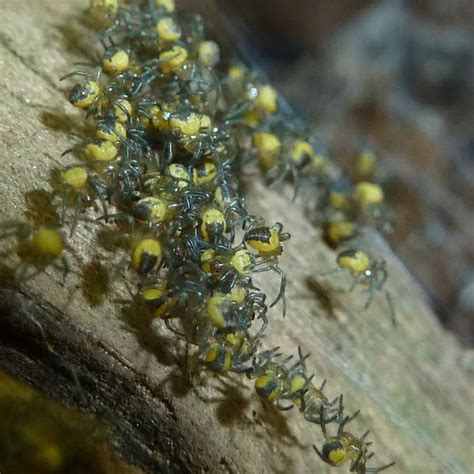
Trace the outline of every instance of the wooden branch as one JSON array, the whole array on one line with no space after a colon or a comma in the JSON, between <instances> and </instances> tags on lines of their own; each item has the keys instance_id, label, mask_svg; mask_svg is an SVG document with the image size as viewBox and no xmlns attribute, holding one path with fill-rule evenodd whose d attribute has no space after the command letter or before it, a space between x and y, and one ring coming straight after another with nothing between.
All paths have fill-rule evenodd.
<instances>
[{"instance_id":1,"label":"wooden branch","mask_svg":"<svg viewBox=\"0 0 474 474\"><path fill-rule=\"evenodd\" d=\"M11 241L0 242L4 257L1 269L0 316L0 367L70 406L101 415L110 426L115 447L126 460L150 472L335 472L316 457L311 445L323 442L319 428L304 421L296 409L281 414L257 401L250 381L238 376L220 377L203 373L200 383L190 387L184 374L183 346L165 329L144 319L123 275L107 279L107 270L115 271L120 257L104 247L107 235L97 224L81 222L71 240L72 272L64 279L62 273L51 266L33 279L18 285L13 280L13 269L18 261ZM291 202L292 189L268 190L256 176L247 182L247 204L252 213L264 215L268 222L280 221L293 236L286 246L281 265L288 276L289 315L283 320L279 308L271 309L269 331L263 343L269 348L278 345L287 353L295 353L298 345L313 354L308 363L319 381L328 378L328 392L333 398L343 391L348 410L362 409L362 414L353 426L361 432L370 427L376 453L373 466L396 459L397 465L389 472L462 473L471 470L472 426L472 384L459 363L463 349L441 328L417 286L374 234L365 241L387 259L390 277L387 286L396 305L398 327L392 327L383 296L379 293L368 310L363 311L364 295L346 293L351 280L341 275L320 276L335 266L335 255L322 242L319 230L309 224L302 201ZM50 201L50 172L74 161L59 155L75 141L67 133L81 131L84 118L67 103L59 77L70 71L74 61L83 60L91 39L76 19L83 4L53 0L0 0L3 21L0 27L0 199L3 219L40 221L55 212ZM267 274L257 282L272 295L277 293L278 277ZM44 337L54 350L48 350Z\"/></svg>"}]
</instances>

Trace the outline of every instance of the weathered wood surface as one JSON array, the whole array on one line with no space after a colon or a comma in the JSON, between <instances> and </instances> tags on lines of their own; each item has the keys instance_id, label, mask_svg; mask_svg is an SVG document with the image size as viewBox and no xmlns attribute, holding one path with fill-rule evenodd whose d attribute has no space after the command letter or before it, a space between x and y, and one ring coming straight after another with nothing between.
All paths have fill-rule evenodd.
<instances>
[{"instance_id":1,"label":"weathered wood surface","mask_svg":"<svg viewBox=\"0 0 474 474\"><path fill-rule=\"evenodd\" d=\"M335 472L319 460L310 446L323 440L318 427L305 423L296 410L280 414L256 400L249 381L235 377L219 379L205 375L201 384L190 389L182 375L182 348L165 329L148 330L148 321L140 321L128 291L120 277L105 284L101 276L104 268L113 268L121 257L105 250L94 235L98 226L81 222L70 244L73 250L73 272L66 277L52 267L18 288L13 283L11 269L17 260L9 243L1 242L3 257L0 299L0 367L70 405L103 415L113 433L114 443L125 459L151 472ZM348 410L363 409L353 428L362 432L370 426L376 454L373 464L397 460L393 473L472 473L473 402L470 375L459 363L464 354L454 339L442 330L419 289L386 248L379 247L388 262L390 278L387 286L395 302L399 327L392 328L383 297L377 296L368 311L362 311L364 297L339 291L350 286L350 280L340 275L317 276L334 267L334 254L322 243L319 231L308 223L300 203L291 203L291 190L268 191L256 176L249 179L247 199L250 211L264 215L270 222L281 221L292 234L281 261L288 276L289 313L283 321L278 308L270 310L271 323L264 343L269 347L279 345L285 352L294 353L298 344L313 354L308 364L318 379L328 378L327 391L333 397L343 391ZM51 0L0 0L0 198L2 219L38 219L47 203L51 170L69 162L59 154L74 142L67 133L81 131L82 117L65 101L65 87L57 78L71 70L73 61L83 60L89 40L77 20L82 3ZM333 308L322 305L308 286L309 278L317 279L329 293ZM274 292L279 280L267 274L261 284ZM40 323L55 353L48 351L39 328L32 318ZM76 374L82 390L78 389L72 373ZM338 470L346 473L348 465Z\"/></svg>"}]
</instances>

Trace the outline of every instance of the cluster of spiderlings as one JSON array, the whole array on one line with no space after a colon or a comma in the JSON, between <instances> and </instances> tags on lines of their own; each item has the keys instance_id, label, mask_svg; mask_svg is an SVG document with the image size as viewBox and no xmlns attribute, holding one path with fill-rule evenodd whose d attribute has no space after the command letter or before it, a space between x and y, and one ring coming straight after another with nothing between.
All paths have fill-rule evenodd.
<instances>
[{"instance_id":1,"label":"cluster of spiderlings","mask_svg":"<svg viewBox=\"0 0 474 474\"><path fill-rule=\"evenodd\" d=\"M275 90L243 65L222 65L218 43L206 39L199 17L180 17L175 11L174 0L130 1L120 6L116 0L91 0L86 15L100 30L103 49L99 62L64 76L79 78L68 95L72 105L84 110L94 130L69 151L78 161L64 168L57 176L62 199L62 221L73 231L85 213L114 228L127 243L129 263L142 298L157 319L195 351L195 363L212 371L243 373L254 380L256 395L282 411L297 406L306 421L320 425L325 441L320 458L334 466L351 461L350 472L378 472L390 466L367 468L368 442L342 430L353 417L344 416L341 396L332 401L324 394L324 383L317 388L308 372L301 349L296 364L275 350L260 350L261 338L267 326L267 295L253 285L253 273L273 271L281 278L280 290L270 307L281 301L286 313L285 276L279 265L283 242L290 237L279 223L269 225L262 218L249 213L238 191L236 169L249 157L254 157L273 180L280 181L290 175L312 179L333 201L341 174L327 157L316 151L309 137L278 114L278 99ZM26 226L11 224L1 237L16 235L40 261L39 269L62 255L64 246L59 230L43 227L36 231ZM334 244L351 237L343 226L353 226L354 211L340 211L337 205L328 206L325 225ZM358 183L351 198L361 209L381 202L373 185ZM337 421L339 427L336 436L327 436L326 425Z\"/></svg>"},{"instance_id":2,"label":"cluster of spiderlings","mask_svg":"<svg viewBox=\"0 0 474 474\"><path fill-rule=\"evenodd\" d=\"M298 362L288 366L293 356L282 358L282 354L278 352L278 348L261 352L254 356L251 371L248 372L248 376L255 379L255 389L259 397L282 411L290 410L296 405L303 415L305 420L320 426L325 440L321 451L314 445L315 450L322 460L333 466L338 466L348 461L350 462L350 472L355 472L361 474L368 472L380 472L394 465L394 462L378 467L367 467L366 462L375 454L368 452L369 443L365 441L369 431L365 432L360 438L342 429L358 415L359 411L350 416L344 416L343 397L342 395L331 401L324 393L325 379L318 388L313 382L313 375L309 375L305 362L309 355L303 355L300 347L298 347ZM335 436L327 436L327 425L334 422L339 426Z\"/></svg>"},{"instance_id":3,"label":"cluster of spiderlings","mask_svg":"<svg viewBox=\"0 0 474 474\"><path fill-rule=\"evenodd\" d=\"M392 220L381 185L382 177L377 165L377 158L371 150L367 149L356 154L352 176L355 182L348 180L336 163L299 121L275 89L249 68L240 64L230 66L224 73L222 92L226 101L234 105L227 123L237 138L245 162L256 162L271 186L276 186L287 178L293 178L296 193L300 186L309 191L309 200L315 200L309 208L316 223L321 227L323 239L329 247L340 251L336 260L339 268L349 270L354 278L354 286L358 283L367 288L369 295L365 308L369 306L376 291L382 290L388 275L384 260L372 258L359 248L355 248L360 226L366 224L375 225L381 230L392 231ZM395 323L395 312L389 293L385 291L391 318Z\"/></svg>"},{"instance_id":4,"label":"cluster of spiderlings","mask_svg":"<svg viewBox=\"0 0 474 474\"><path fill-rule=\"evenodd\" d=\"M235 65L230 67L226 73L223 90L225 98L229 101L235 103L235 112L231 118L232 129L238 131L239 143L245 157L256 162L272 186L276 186L288 177L293 179L296 192L300 186L308 189L314 202L313 216L318 224L322 227L324 240L332 248L337 248L355 237L360 224L374 224L385 230L390 230L391 224L377 170L375 154L367 149L356 156L354 167L355 184L348 180L336 163L296 118L285 102L271 85L264 83L256 73L242 65Z\"/></svg>"},{"instance_id":5,"label":"cluster of spiderlings","mask_svg":"<svg viewBox=\"0 0 474 474\"><path fill-rule=\"evenodd\" d=\"M367 181L361 181L353 185L347 185L343 179L342 183L333 183L334 185L325 188L317 204L317 213L322 225L324 241L332 248L337 248L355 238L358 232L358 226L362 223L370 223L374 222L385 228L389 228L387 208L384 203L384 192L378 183Z\"/></svg>"}]
</instances>

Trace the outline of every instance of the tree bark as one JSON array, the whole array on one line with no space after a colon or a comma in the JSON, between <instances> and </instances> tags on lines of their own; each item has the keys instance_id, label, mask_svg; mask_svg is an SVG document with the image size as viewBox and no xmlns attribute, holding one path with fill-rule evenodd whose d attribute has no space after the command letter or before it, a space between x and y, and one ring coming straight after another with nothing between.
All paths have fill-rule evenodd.
<instances>
[{"instance_id":1,"label":"tree bark","mask_svg":"<svg viewBox=\"0 0 474 474\"><path fill-rule=\"evenodd\" d=\"M104 235L97 235L98 225L81 221L73 237L68 239L73 269L66 278L52 266L28 282L15 283L12 270L18 262L12 241L0 241L2 253L0 304L0 367L68 405L102 416L110 427L115 447L123 458L149 472L334 472L315 455L311 444L322 445L321 429L304 421L296 409L281 414L257 400L250 381L239 376L217 377L208 372L191 388L184 375L183 345L162 327L142 318L138 304L130 295L124 271L114 279L104 276L118 268L120 256L104 247ZM378 294L367 311L363 310L365 294L346 291L352 281L341 274L320 276L335 267L335 254L323 244L319 230L310 224L301 201L292 202L292 189L268 190L256 176L248 179L246 197L250 212L263 215L268 222L280 221L293 236L286 246L280 263L288 278L289 311L283 320L278 306L270 311L270 325L264 343L268 349L278 344L285 353L295 353L298 345L313 354L308 363L318 381L328 378L327 389L330 399L342 392L349 412L361 407L362 413L352 426L358 434L370 428L376 454L370 466L396 460L392 473L466 473L472 470L473 389L467 369L460 364L464 354L454 338L442 329L420 289L377 235L368 232L363 241L387 260L389 275L387 286L395 304L398 324L393 328L382 293ZM90 54L90 34L77 20L84 3L52 0L0 0L2 19L0 30L0 191L3 220L42 221L54 212L49 200L51 172L73 162L73 158L59 156L75 142L69 133L82 131L84 117L70 106L65 97L66 86L57 79L71 70L72 64ZM267 274L257 282L272 295L278 293L279 279Z\"/></svg>"}]
</instances>

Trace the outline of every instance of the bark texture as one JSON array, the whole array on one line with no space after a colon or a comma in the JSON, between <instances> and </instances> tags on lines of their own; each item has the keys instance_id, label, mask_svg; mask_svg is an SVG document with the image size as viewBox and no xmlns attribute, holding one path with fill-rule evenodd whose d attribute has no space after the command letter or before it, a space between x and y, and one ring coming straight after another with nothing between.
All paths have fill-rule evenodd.
<instances>
[{"instance_id":1,"label":"bark texture","mask_svg":"<svg viewBox=\"0 0 474 474\"><path fill-rule=\"evenodd\" d=\"M139 309L121 275L108 279L106 269L116 269L121 256L107 250L109 235L99 232L96 224L80 223L70 243L72 271L66 278L54 267L19 285L13 282L13 270L18 261L10 241L0 241L2 254L0 304L0 367L67 404L102 416L111 428L115 447L124 459L150 472L295 472L335 472L318 459L311 446L323 442L319 428L306 423L296 410L280 414L258 402L249 381L238 377L217 378L204 373L201 382L191 389L183 375L183 348L168 331L140 319ZM392 473L471 473L472 469L472 374L461 363L465 355L452 336L445 333L432 313L421 290L375 234L364 236L376 252L387 260L390 277L387 285L396 306L398 326L393 329L382 294L377 295L367 312L363 310L365 295L345 291L352 281L341 275L319 276L334 267L335 255L321 240L320 231L308 222L302 202L291 203L292 189L268 190L256 176L248 179L246 195L249 209L271 222L280 221L292 235L280 262L288 277L289 312L283 320L279 308L271 309L269 331L263 343L269 348L278 345L287 353L295 353L298 345L313 354L308 364L319 380L328 378L327 392L333 398L343 391L348 410L363 409L353 428L361 433L370 426L376 454L371 465L397 460ZM88 54L90 39L77 20L84 4L76 1L38 0L0 1L0 196L3 218L40 222L51 213L51 172L74 160L59 155L75 142L69 133L82 131L83 119L65 100L65 86L57 80ZM269 273L257 282L273 296L280 282ZM48 350L39 323L54 351Z\"/></svg>"}]
</instances>

